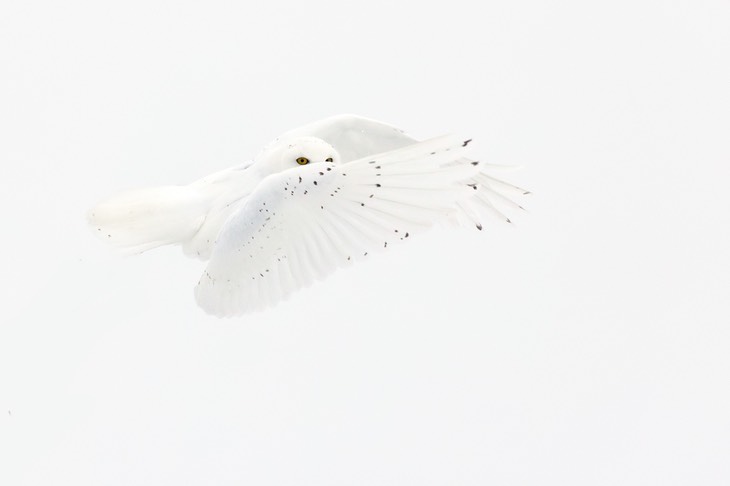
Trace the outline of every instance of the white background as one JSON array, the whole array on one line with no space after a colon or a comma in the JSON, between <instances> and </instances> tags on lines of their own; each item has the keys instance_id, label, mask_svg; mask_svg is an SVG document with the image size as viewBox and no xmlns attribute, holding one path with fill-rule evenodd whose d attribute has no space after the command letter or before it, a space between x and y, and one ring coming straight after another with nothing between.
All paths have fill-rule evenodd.
<instances>
[{"instance_id":1,"label":"white background","mask_svg":"<svg viewBox=\"0 0 730 486\"><path fill-rule=\"evenodd\" d=\"M40 2L4 0L0 11L0 200L2 204L2 266L0 324L0 485L717 485L730 483L730 197L730 4L726 1L502 2L450 1L432 5L409 2ZM484 230L436 231L334 276L265 313L221 322L196 308L191 291L203 267L171 247L124 259L106 249L85 225L85 211L99 199L130 187L186 182L247 159L279 132L343 111L387 121L423 138L449 132L475 138L471 156L489 162L519 165L523 169L502 175L534 191L512 226L491 221Z\"/></svg>"}]
</instances>

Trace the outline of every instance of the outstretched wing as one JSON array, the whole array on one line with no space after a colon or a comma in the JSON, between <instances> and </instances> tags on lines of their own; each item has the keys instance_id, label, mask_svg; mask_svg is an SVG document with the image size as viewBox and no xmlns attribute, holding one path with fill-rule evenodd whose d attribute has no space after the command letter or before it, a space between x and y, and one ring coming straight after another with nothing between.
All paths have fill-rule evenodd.
<instances>
[{"instance_id":1,"label":"outstretched wing","mask_svg":"<svg viewBox=\"0 0 730 486\"><path fill-rule=\"evenodd\" d=\"M461 157L465 141L452 137L441 137L341 165L319 163L295 168L267 177L226 223L217 238L209 263L196 288L196 300L207 312L220 316L232 316L267 307L289 296L292 292L328 275L337 269L407 239L438 221L452 217L457 210L459 202L471 196L471 188L464 183L478 173L477 164Z\"/></svg>"},{"instance_id":2,"label":"outstretched wing","mask_svg":"<svg viewBox=\"0 0 730 486\"><path fill-rule=\"evenodd\" d=\"M323 119L286 132L276 139L274 143L285 141L290 137L311 136L323 139L336 149L345 163L380 153L403 148L418 142L418 140L408 135L404 131L385 123L356 115L342 114ZM463 182L473 189L472 197L465 201L459 203L459 209L455 216L460 222L472 225L481 230L486 219L495 218L507 222L511 222L504 212L505 208L514 209L523 209L510 198L526 194L529 192L498 179L484 169L501 167L496 165L479 164L480 171L472 179ZM463 159L454 163L464 164L473 160Z\"/></svg>"}]
</instances>

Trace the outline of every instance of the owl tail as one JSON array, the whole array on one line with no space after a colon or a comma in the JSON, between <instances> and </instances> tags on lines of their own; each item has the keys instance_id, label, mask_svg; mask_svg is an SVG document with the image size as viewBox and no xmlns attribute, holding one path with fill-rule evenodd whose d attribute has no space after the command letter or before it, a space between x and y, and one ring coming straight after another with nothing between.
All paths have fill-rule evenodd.
<instances>
[{"instance_id":1,"label":"owl tail","mask_svg":"<svg viewBox=\"0 0 730 486\"><path fill-rule=\"evenodd\" d=\"M206 197L191 186L166 186L127 191L116 195L101 202L88 213L88 220L94 231L98 236L126 253L140 253L159 246L183 242L191 239L199 229L205 220Z\"/></svg>"}]
</instances>

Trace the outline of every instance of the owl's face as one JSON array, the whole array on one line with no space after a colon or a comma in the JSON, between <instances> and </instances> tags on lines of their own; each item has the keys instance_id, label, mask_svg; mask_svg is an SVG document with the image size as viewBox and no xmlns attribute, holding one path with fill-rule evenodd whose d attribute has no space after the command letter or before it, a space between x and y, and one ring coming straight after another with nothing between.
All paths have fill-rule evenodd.
<instances>
[{"instance_id":1,"label":"owl's face","mask_svg":"<svg viewBox=\"0 0 730 486\"><path fill-rule=\"evenodd\" d=\"M300 137L294 139L283 145L278 153L272 154L271 161L274 171L281 171L304 165L327 162L337 164L339 164L341 159L337 151L329 144L321 139L313 137Z\"/></svg>"}]
</instances>

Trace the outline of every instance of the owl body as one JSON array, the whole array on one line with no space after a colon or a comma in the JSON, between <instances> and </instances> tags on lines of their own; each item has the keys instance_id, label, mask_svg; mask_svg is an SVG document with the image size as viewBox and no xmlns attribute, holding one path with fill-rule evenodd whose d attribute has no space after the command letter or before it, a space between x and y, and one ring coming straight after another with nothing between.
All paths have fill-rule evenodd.
<instances>
[{"instance_id":1,"label":"owl body","mask_svg":"<svg viewBox=\"0 0 730 486\"><path fill-rule=\"evenodd\" d=\"M237 315L274 305L298 289L343 267L408 239L440 221L456 221L472 225L481 230L483 218L490 214L507 221L497 204L518 207L505 193L527 193L486 173L487 166L464 156L469 139L446 136L420 142L387 124L351 115L338 115L286 132L262 149L251 162L211 174L188 185L158 187L125 192L101 202L88 215L95 232L111 244L131 252L142 252L162 245L180 244L186 255L209 261L196 288L196 300L207 312L220 316Z\"/></svg>"}]
</instances>

